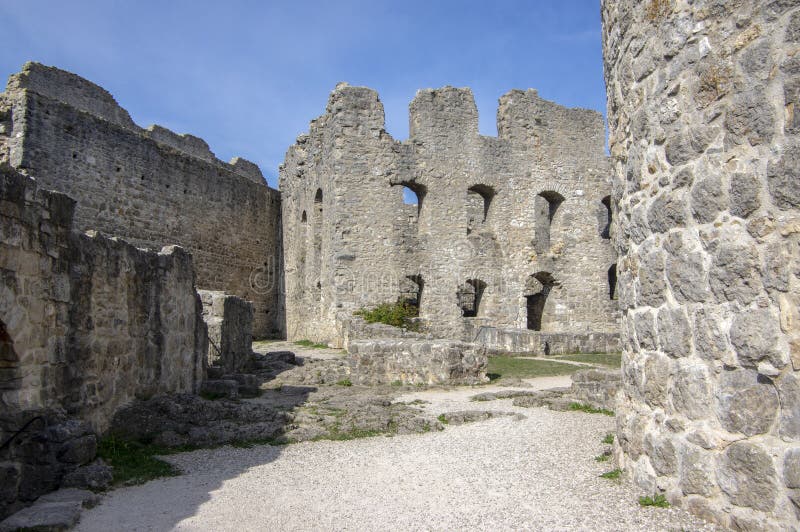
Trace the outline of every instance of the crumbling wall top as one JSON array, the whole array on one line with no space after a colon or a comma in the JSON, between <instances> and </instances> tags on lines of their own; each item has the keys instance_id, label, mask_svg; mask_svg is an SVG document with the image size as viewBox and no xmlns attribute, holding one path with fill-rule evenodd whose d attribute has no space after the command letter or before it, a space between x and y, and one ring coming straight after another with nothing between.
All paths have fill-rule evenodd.
<instances>
[{"instance_id":1,"label":"crumbling wall top","mask_svg":"<svg viewBox=\"0 0 800 532\"><path fill-rule=\"evenodd\" d=\"M516 142L532 142L539 146L565 146L574 152L576 146L581 146L589 153L604 154L605 131L602 113L587 109L565 107L553 102L540 98L536 90L530 89L525 91L514 89L500 97L497 115L498 137Z\"/></svg>"},{"instance_id":2,"label":"crumbling wall top","mask_svg":"<svg viewBox=\"0 0 800 532\"><path fill-rule=\"evenodd\" d=\"M444 133L466 137L478 137L478 111L472 91L468 88L458 88L447 86L439 89L422 89L418 91L410 105L409 132L411 138L424 139L442 135Z\"/></svg>"},{"instance_id":3,"label":"crumbling wall top","mask_svg":"<svg viewBox=\"0 0 800 532\"><path fill-rule=\"evenodd\" d=\"M116 101L110 93L101 87L75 74L53 67L46 66L35 62L28 62L23 67L21 72L11 75L7 84L7 91L29 90L62 102L81 110L91 113L126 128L139 129L128 114Z\"/></svg>"}]
</instances>

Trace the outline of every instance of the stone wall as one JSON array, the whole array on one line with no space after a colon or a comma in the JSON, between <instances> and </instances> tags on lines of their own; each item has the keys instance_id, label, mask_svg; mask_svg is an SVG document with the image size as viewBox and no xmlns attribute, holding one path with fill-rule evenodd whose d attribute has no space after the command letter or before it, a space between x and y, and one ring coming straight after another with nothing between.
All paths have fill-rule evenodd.
<instances>
[{"instance_id":1,"label":"stone wall","mask_svg":"<svg viewBox=\"0 0 800 532\"><path fill-rule=\"evenodd\" d=\"M361 384L388 384L393 383L434 385L441 384L477 384L488 382L485 372L488 363L484 348L478 345L444 340L392 339L373 339L350 341L348 361L353 382Z\"/></svg>"},{"instance_id":2,"label":"stone wall","mask_svg":"<svg viewBox=\"0 0 800 532\"><path fill-rule=\"evenodd\" d=\"M579 353L617 353L621 351L620 337L619 333L547 333L518 329L505 329L489 327L481 327L472 337L472 341L486 347L489 353L523 353L539 355L549 355Z\"/></svg>"},{"instance_id":3,"label":"stone wall","mask_svg":"<svg viewBox=\"0 0 800 532\"><path fill-rule=\"evenodd\" d=\"M202 380L207 341L200 300L195 291L192 257L179 247L168 247L158 253L136 248L123 241L93 233L84 234L71 231L74 201L62 194L42 191L32 179L0 166L0 338L2 345L0 363L0 420L13 420L10 424L0 423L0 440L5 440L25 411L58 410L88 422L98 431L103 431L116 409L136 398L171 392L195 392Z\"/></svg>"},{"instance_id":4,"label":"stone wall","mask_svg":"<svg viewBox=\"0 0 800 532\"><path fill-rule=\"evenodd\" d=\"M614 194L618 203L619 297L623 315L623 387L617 413L620 464L646 492L664 492L670 501L724 525L743 530L794 529L800 527L800 163L800 8L796 1L714 0L626 0L603 2L604 45L611 152L616 164Z\"/></svg>"},{"instance_id":5,"label":"stone wall","mask_svg":"<svg viewBox=\"0 0 800 532\"><path fill-rule=\"evenodd\" d=\"M577 333L617 331L616 301L609 285L609 270L616 263L608 228L610 201L610 167L604 152L604 129L601 115L591 111L565 108L539 98L535 91L511 91L500 99L497 138L479 136L477 111L471 90L450 88L420 90L410 105L410 139L398 143L385 131L383 107L373 90L340 84L331 94L326 111L289 150L280 172L286 269L288 338L340 342L339 315L401 298L419 302L422 328L440 338L464 339L479 325ZM404 186L417 193L417 206L403 203ZM542 314L536 324L530 323L529 314Z\"/></svg>"},{"instance_id":6,"label":"stone wall","mask_svg":"<svg viewBox=\"0 0 800 532\"><path fill-rule=\"evenodd\" d=\"M215 366L221 368L224 373L236 374L246 370L252 359L252 342L253 308L251 303L240 298L223 292L200 290L199 294L203 305L203 317L208 329L208 366Z\"/></svg>"},{"instance_id":7,"label":"stone wall","mask_svg":"<svg viewBox=\"0 0 800 532\"><path fill-rule=\"evenodd\" d=\"M159 126L141 129L104 89L71 73L29 62L21 72L10 77L5 93L0 94L0 157L22 172L36 178L43 187L65 193L76 200L75 228L82 231L92 229L123 238L137 246L159 249L165 245L179 244L192 253L200 288L227 291L254 302L254 335L280 335L284 326L280 285L280 195L268 187L256 165L236 157L228 164L217 159L203 140L189 135L179 135Z\"/></svg>"}]
</instances>

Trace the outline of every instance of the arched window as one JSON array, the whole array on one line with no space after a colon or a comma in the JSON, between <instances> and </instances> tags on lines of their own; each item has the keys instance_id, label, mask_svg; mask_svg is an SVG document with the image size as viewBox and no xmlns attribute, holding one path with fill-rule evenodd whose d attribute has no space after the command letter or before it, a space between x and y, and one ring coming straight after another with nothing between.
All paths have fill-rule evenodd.
<instances>
[{"instance_id":1,"label":"arched window","mask_svg":"<svg viewBox=\"0 0 800 532\"><path fill-rule=\"evenodd\" d=\"M609 239L610 235L612 219L612 214L611 199L609 195L600 200L603 206L600 210L600 234L602 238Z\"/></svg>"},{"instance_id":2,"label":"arched window","mask_svg":"<svg viewBox=\"0 0 800 532\"><path fill-rule=\"evenodd\" d=\"M424 185L411 181L406 181L398 183L392 183L392 186L402 186L403 194L402 198L404 203L408 205L417 205L417 215L419 216L422 211L423 203L427 190L427 189Z\"/></svg>"},{"instance_id":3,"label":"arched window","mask_svg":"<svg viewBox=\"0 0 800 532\"><path fill-rule=\"evenodd\" d=\"M301 216L301 223L307 223L307 214L305 210L303 210Z\"/></svg>"},{"instance_id":4,"label":"arched window","mask_svg":"<svg viewBox=\"0 0 800 532\"><path fill-rule=\"evenodd\" d=\"M617 268L616 264L612 264L609 268L607 273L608 281L609 299L613 300L617 299L616 289L617 281Z\"/></svg>"},{"instance_id":5,"label":"arched window","mask_svg":"<svg viewBox=\"0 0 800 532\"><path fill-rule=\"evenodd\" d=\"M526 282L525 291L527 314L527 328L531 330L540 331L542 330L546 301L552 290L558 284L549 272L539 272L530 276Z\"/></svg>"},{"instance_id":6,"label":"arched window","mask_svg":"<svg viewBox=\"0 0 800 532\"><path fill-rule=\"evenodd\" d=\"M557 192L551 191L543 191L537 195L534 201L535 217L535 231L536 237L534 243L534 247L537 253L543 254L548 252L550 248L551 234L551 225L558 209L564 200L563 196Z\"/></svg>"},{"instance_id":7,"label":"arched window","mask_svg":"<svg viewBox=\"0 0 800 532\"><path fill-rule=\"evenodd\" d=\"M464 284L459 287L458 294L459 305L462 310L463 317L475 317L479 316L480 306L483 293L486 287L486 283L478 279L470 279Z\"/></svg>"},{"instance_id":8,"label":"arched window","mask_svg":"<svg viewBox=\"0 0 800 532\"><path fill-rule=\"evenodd\" d=\"M481 184L477 184L467 189L467 235L485 223L488 217L492 200L496 192L491 187Z\"/></svg>"}]
</instances>

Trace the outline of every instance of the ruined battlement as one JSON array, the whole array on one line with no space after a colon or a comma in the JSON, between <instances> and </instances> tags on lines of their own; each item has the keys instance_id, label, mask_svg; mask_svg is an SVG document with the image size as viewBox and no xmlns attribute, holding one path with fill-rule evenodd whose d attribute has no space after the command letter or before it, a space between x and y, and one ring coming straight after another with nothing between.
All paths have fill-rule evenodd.
<instances>
[{"instance_id":1,"label":"ruined battlement","mask_svg":"<svg viewBox=\"0 0 800 532\"><path fill-rule=\"evenodd\" d=\"M239 164L227 163L218 159L204 140L191 134L179 134L156 124L143 128L137 125L126 110L120 106L110 93L101 87L73 73L34 62L28 62L23 66L22 71L10 76L4 93L6 97L26 90L102 119L118 126L135 132L160 144L165 145L185 154L225 168L252 181L267 186L262 174L255 164L237 157Z\"/></svg>"},{"instance_id":2,"label":"ruined battlement","mask_svg":"<svg viewBox=\"0 0 800 532\"><path fill-rule=\"evenodd\" d=\"M73 73L34 62L29 62L22 66L21 72L11 75L8 81L6 89L7 93L27 90L66 104L82 111L90 113L120 126L132 129L139 129L126 111L121 108L111 94L101 87Z\"/></svg>"},{"instance_id":3,"label":"ruined battlement","mask_svg":"<svg viewBox=\"0 0 800 532\"><path fill-rule=\"evenodd\" d=\"M478 113L473 94L470 88L458 88L447 86L439 89L423 89L418 91L410 105L409 133L412 139L425 140L433 140L439 137L469 137L478 138Z\"/></svg>"},{"instance_id":4,"label":"ruined battlement","mask_svg":"<svg viewBox=\"0 0 800 532\"><path fill-rule=\"evenodd\" d=\"M479 116L472 89L446 86L438 89L419 89L409 106L409 139L404 143L425 144L432 150L446 152L461 151L463 142L480 142L501 150L510 143L531 147L544 158L559 158L567 155L563 152L568 149L570 158L578 157L585 161L605 156L605 126L602 114L592 110L577 108L568 108L541 98L535 89L522 90L514 89L500 97L497 112L498 137L488 137L479 134ZM340 82L330 94L325 114L312 121L308 133L313 137L315 132L336 124L337 134L382 136L387 139L392 139L385 131L384 110L377 91Z\"/></svg>"},{"instance_id":5,"label":"ruined battlement","mask_svg":"<svg viewBox=\"0 0 800 532\"><path fill-rule=\"evenodd\" d=\"M594 154L604 152L605 136L604 120L602 114L593 110L565 107L539 97L536 90L530 89L524 91L514 89L500 97L497 115L498 137L509 141L530 144L545 149L568 149L574 153L577 149L582 155L590 157Z\"/></svg>"},{"instance_id":6,"label":"ruined battlement","mask_svg":"<svg viewBox=\"0 0 800 532\"><path fill-rule=\"evenodd\" d=\"M474 324L514 328L528 325L528 315L539 314L541 319L529 322L547 332L616 332L617 325L611 273L615 260L608 232L610 213L610 168L603 147L604 126L599 112L565 108L538 98L536 91L511 91L500 100L499 137L486 137L479 134L477 106L471 89L449 87L419 90L409 107L409 140L394 140L384 129L384 110L377 93L369 88L338 84L330 96L325 114L312 121L308 132L289 148L280 171L287 293L288 338L341 341L339 315L404 297L421 301L420 316L430 332L442 338L467 338ZM542 273L544 279L558 279L547 305L531 302L528 286L531 276ZM409 193L416 194L416 204L403 203Z\"/></svg>"},{"instance_id":7,"label":"ruined battlement","mask_svg":"<svg viewBox=\"0 0 800 532\"><path fill-rule=\"evenodd\" d=\"M106 90L74 74L35 63L27 63L22 72L11 76L6 91L0 95L0 158L34 179L43 187L65 193L76 200L74 224L79 231L96 230L125 239L136 246L156 249L177 243L192 253L200 289L225 290L254 303L254 333L258 336L278 335L283 325L278 284L280 263L279 255L280 193L268 187L257 165L244 159L234 157L229 164L216 158L205 141L192 135L180 135L158 125L140 128Z\"/></svg>"}]
</instances>

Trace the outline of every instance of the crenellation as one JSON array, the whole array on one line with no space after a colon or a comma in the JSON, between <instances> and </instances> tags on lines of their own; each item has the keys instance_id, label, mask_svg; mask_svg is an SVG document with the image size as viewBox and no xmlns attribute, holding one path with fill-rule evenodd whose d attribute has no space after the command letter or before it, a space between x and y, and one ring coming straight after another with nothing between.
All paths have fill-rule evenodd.
<instances>
[{"instance_id":1,"label":"crenellation","mask_svg":"<svg viewBox=\"0 0 800 532\"><path fill-rule=\"evenodd\" d=\"M543 312L550 316L542 326L552 332L612 332L615 328L615 302L608 295L608 270L615 262L609 237L603 235L602 216L608 216L609 172L602 144L594 147L593 155L570 156L570 146L535 150L530 145L479 135L477 110L471 90L450 88L420 90L410 105L411 138L400 143L387 135L351 135L352 131L363 132L354 121L360 118L352 109L372 109L365 120L383 113L375 91L340 85L332 92L326 114L311 122L309 133L288 151L280 173L286 253L287 323L291 324L290 338L308 338L340 344L338 314L398 299L408 278L422 281L421 321L439 338L466 338L475 324L526 328L527 303L522 288L527 278L542 270L555 273L561 282ZM561 190L563 206L547 225L553 230L552 244L535 251L537 195L552 190ZM475 316L462 315L465 286L480 286L480 309ZM580 112L559 114L548 106L548 112L566 121L577 115L581 127L593 123ZM319 189L325 197L320 217L316 217L312 199ZM416 193L417 205L404 204L403 187ZM604 134L601 120L597 119L595 136Z\"/></svg>"},{"instance_id":2,"label":"crenellation","mask_svg":"<svg viewBox=\"0 0 800 532\"><path fill-rule=\"evenodd\" d=\"M473 94L470 88L458 88L447 86L440 89L422 89L417 92L410 105L409 130L411 138L420 143L433 142L436 147L449 145L446 141L440 142L443 137L452 138L478 138L478 113Z\"/></svg>"}]
</instances>

